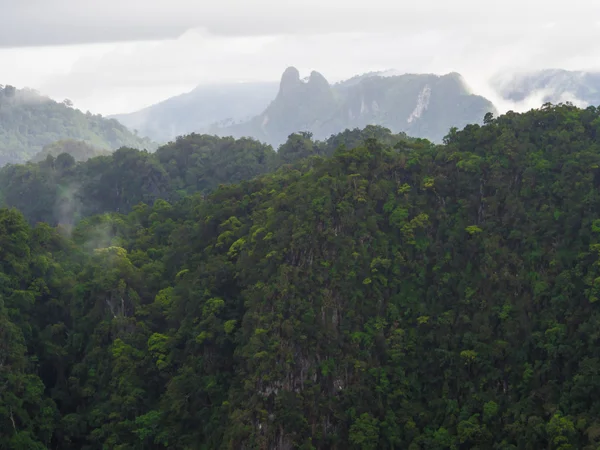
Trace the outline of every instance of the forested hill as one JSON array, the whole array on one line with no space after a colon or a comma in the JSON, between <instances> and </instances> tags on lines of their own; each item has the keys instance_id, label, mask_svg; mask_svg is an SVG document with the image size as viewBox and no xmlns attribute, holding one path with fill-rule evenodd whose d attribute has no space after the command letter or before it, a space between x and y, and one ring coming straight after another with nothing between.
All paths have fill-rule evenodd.
<instances>
[{"instance_id":1,"label":"forested hill","mask_svg":"<svg viewBox=\"0 0 600 450\"><path fill-rule=\"evenodd\" d=\"M550 105L521 115L512 113L449 133L442 145L402 140L391 145L373 138L354 148L339 146L330 157L318 156L281 165L277 171L231 185L221 185L211 194L136 205L128 215L109 213L83 219L68 236L42 223L31 229L18 210L0 210L2 277L0 303L0 448L21 449L363 449L597 449L600 443L600 323L599 298L600 262L600 109Z\"/></svg>"},{"instance_id":2,"label":"forested hill","mask_svg":"<svg viewBox=\"0 0 600 450\"><path fill-rule=\"evenodd\" d=\"M60 140L75 139L105 150L114 150L124 146L152 150L157 147L149 140L138 137L118 122L88 113L84 113L70 106L69 102L58 103L31 90L20 90L13 87L0 85L0 166L10 163L24 162L42 150L44 146Z\"/></svg>"},{"instance_id":3,"label":"forested hill","mask_svg":"<svg viewBox=\"0 0 600 450\"><path fill-rule=\"evenodd\" d=\"M207 194L221 184L240 182L271 171L285 164L289 164L313 155L332 155L337 146L344 145L351 148L361 145L366 139L375 137L391 145L401 141L415 141L402 134L392 134L388 129L371 126L364 129L347 130L324 141L314 141L309 134L292 134L276 152L269 146L250 139L219 138L214 136L191 134L161 147L154 153L124 147L112 153L97 157L99 150L77 141L61 141L46 147L33 159L37 162L0 168L0 205L19 209L30 223L44 222L54 225L71 226L83 217L108 212L127 213L141 201L151 205L157 199L175 201L193 193Z\"/></svg>"}]
</instances>

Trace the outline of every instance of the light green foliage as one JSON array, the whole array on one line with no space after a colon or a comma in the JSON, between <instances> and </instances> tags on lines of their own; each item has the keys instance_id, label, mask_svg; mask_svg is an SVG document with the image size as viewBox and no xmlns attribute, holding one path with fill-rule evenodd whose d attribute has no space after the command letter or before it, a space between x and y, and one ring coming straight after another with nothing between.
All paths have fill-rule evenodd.
<instances>
[{"instance_id":1,"label":"light green foliage","mask_svg":"<svg viewBox=\"0 0 600 450\"><path fill-rule=\"evenodd\" d=\"M374 450L378 448L379 433L378 420L367 413L364 413L356 419L350 428L349 433L349 440L353 447L354 448L362 450Z\"/></svg>"},{"instance_id":2,"label":"light green foliage","mask_svg":"<svg viewBox=\"0 0 600 450\"><path fill-rule=\"evenodd\" d=\"M499 409L498 404L493 401L488 401L490 402L485 403L483 409L483 420L487 422L491 421L495 418L497 414Z\"/></svg>"},{"instance_id":3,"label":"light green foliage","mask_svg":"<svg viewBox=\"0 0 600 450\"><path fill-rule=\"evenodd\" d=\"M168 352L168 347L169 337L163 334L155 333L150 336L148 340L148 350L152 356L156 359L156 364L159 369L163 369L167 367L166 359Z\"/></svg>"},{"instance_id":4,"label":"light green foliage","mask_svg":"<svg viewBox=\"0 0 600 450\"><path fill-rule=\"evenodd\" d=\"M224 330L227 334L231 334L235 329L235 328L237 321L238 320L229 320L224 323Z\"/></svg>"},{"instance_id":5,"label":"light green foliage","mask_svg":"<svg viewBox=\"0 0 600 450\"><path fill-rule=\"evenodd\" d=\"M482 232L483 230L480 228L474 225L472 225L465 228L465 229L470 235L474 235Z\"/></svg>"}]
</instances>

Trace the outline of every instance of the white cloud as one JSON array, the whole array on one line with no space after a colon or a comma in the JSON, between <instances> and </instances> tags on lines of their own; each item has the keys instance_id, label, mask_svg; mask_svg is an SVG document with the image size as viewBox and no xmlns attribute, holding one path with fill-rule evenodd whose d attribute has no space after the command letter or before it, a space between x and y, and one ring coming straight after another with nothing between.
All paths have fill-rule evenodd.
<instances>
[{"instance_id":1,"label":"white cloud","mask_svg":"<svg viewBox=\"0 0 600 450\"><path fill-rule=\"evenodd\" d=\"M98 2L75 0L0 0L3 21L0 27L0 46L70 44L113 40L129 40L173 38L190 28L204 28L217 35L234 35L238 36L288 34L308 34L328 32L366 32L431 29L461 29L465 31L474 26L516 25L525 26L538 22L545 23L599 17L600 3L587 0L570 0L566 8L564 2L553 0L506 0L499 2L472 0L454 0L450 1L430 0L409 1L405 0L223 0L216 1L178 0L105 0Z\"/></svg>"},{"instance_id":2,"label":"white cloud","mask_svg":"<svg viewBox=\"0 0 600 450\"><path fill-rule=\"evenodd\" d=\"M537 0L507 0L500 2L422 0L417 2L394 0L306 0L302 1L278 0L221 0L217 2L200 2L184 0L107 0L97 3L68 0L23 0L16 2L0 0L4 26L0 26L0 45L130 39L136 40L117 43L0 49L0 83L34 87L58 99L71 98L79 108L107 114L134 110L191 89L197 84L219 81L278 80L286 66L294 65L304 74L316 69L332 82L368 71L394 68L401 72L461 72L475 91L502 105L488 85L489 78L497 72L554 67L573 69L599 68L600 50L596 45L600 34L597 18L600 14L600 2L571 0L567 9L563 3Z\"/></svg>"}]
</instances>

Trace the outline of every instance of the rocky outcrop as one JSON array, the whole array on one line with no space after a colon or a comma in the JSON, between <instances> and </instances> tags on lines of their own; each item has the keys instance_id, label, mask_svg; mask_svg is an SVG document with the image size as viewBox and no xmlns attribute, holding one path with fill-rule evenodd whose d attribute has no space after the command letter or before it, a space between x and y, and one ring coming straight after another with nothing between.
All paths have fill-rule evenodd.
<instances>
[{"instance_id":1,"label":"rocky outcrop","mask_svg":"<svg viewBox=\"0 0 600 450\"><path fill-rule=\"evenodd\" d=\"M293 67L288 67L282 75L278 94L264 112L248 122L216 131L221 135L251 136L277 146L284 142L291 133L307 131L319 139L324 139L347 128L363 128L369 125L381 125L395 132L405 132L412 136L426 138L440 142L452 126L461 128L470 123L480 123L487 112L496 112L494 106L487 99L472 94L461 76L455 72L442 76L426 74L395 75L387 73L381 76L371 73L331 86L321 73L313 71L306 80L302 80L299 71Z\"/></svg>"}]
</instances>

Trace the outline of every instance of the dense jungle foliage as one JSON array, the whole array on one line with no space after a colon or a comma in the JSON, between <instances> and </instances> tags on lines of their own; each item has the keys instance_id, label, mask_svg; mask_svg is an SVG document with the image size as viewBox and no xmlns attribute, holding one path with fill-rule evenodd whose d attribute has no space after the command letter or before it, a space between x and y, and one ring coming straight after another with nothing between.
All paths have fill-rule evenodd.
<instances>
[{"instance_id":1,"label":"dense jungle foliage","mask_svg":"<svg viewBox=\"0 0 600 450\"><path fill-rule=\"evenodd\" d=\"M83 216L71 230L42 223L32 226L17 209L0 209L0 449L8 449L486 449L597 449L600 439L600 310L600 109L548 105L525 114L511 113L449 133L443 145L349 132L331 139L331 155L307 135L294 135L278 154L251 141L211 141L197 135L183 138L152 155L125 150L77 164L61 154L50 167L32 164L8 168L24 175L2 185L2 192L44 182L52 171L73 171L73 178L100 171L85 195L97 194L106 182L122 191L101 215ZM209 142L232 153L201 151ZM229 175L237 184L222 184Z\"/></svg>"},{"instance_id":2,"label":"dense jungle foliage","mask_svg":"<svg viewBox=\"0 0 600 450\"><path fill-rule=\"evenodd\" d=\"M111 151L100 149L90 145L85 142L72 139L63 139L44 146L42 150L31 158L30 162L41 162L46 160L49 155L55 158L64 153L66 153L73 157L77 161L84 161L97 156L107 156L111 154Z\"/></svg>"},{"instance_id":3,"label":"dense jungle foliage","mask_svg":"<svg viewBox=\"0 0 600 450\"><path fill-rule=\"evenodd\" d=\"M18 208L32 225L38 222L71 226L82 217L109 212L127 213L140 202L151 204L158 198L173 202L195 193L206 194L221 184L239 182L272 171L281 166L315 155L330 156L339 145L344 144L351 148L360 145L368 138L377 138L390 145L410 140L405 134L394 134L382 127L371 126L361 130L348 130L321 142L315 142L309 133L292 134L276 153L271 146L249 139L218 138L214 136L191 134L161 147L154 153L124 147L111 154L106 154L98 158L93 157L98 150L81 142L61 141L48 146L29 163L22 165L9 165L0 169L0 205Z\"/></svg>"}]
</instances>

